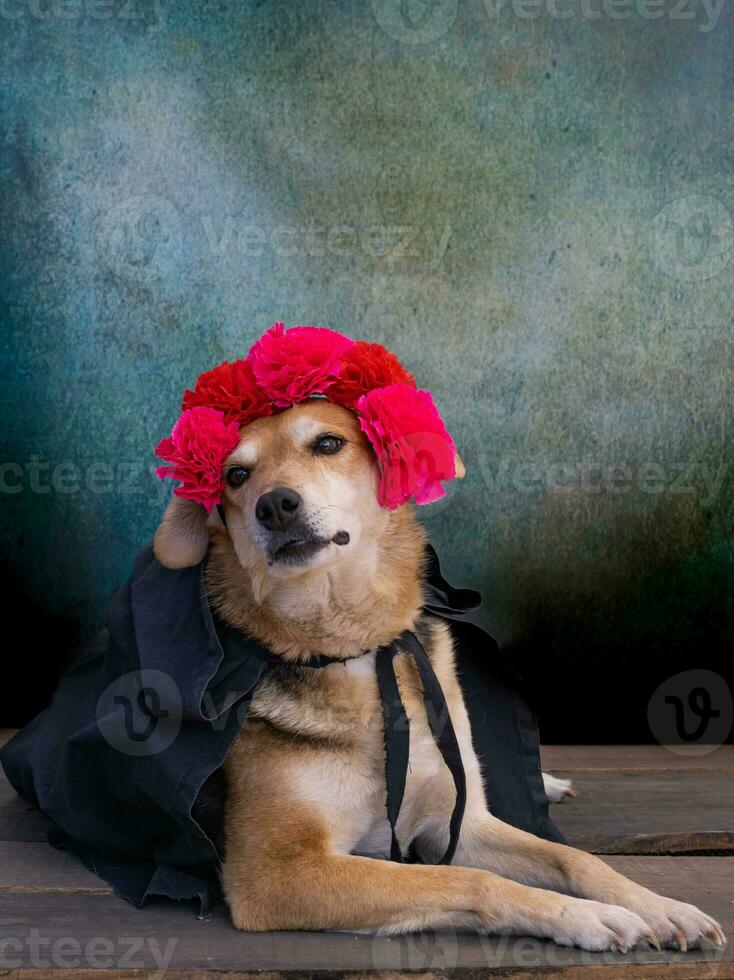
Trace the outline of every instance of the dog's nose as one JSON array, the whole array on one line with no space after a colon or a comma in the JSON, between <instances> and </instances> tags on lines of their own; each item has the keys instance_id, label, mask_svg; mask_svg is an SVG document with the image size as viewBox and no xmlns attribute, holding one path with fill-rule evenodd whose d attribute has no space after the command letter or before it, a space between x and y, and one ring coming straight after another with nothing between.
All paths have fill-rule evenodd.
<instances>
[{"instance_id":1,"label":"dog's nose","mask_svg":"<svg viewBox=\"0 0 734 980\"><path fill-rule=\"evenodd\" d=\"M282 487L273 490L261 496L257 502L255 511L258 522L269 530L284 530L293 525L297 518L301 500L300 495L293 489Z\"/></svg>"}]
</instances>

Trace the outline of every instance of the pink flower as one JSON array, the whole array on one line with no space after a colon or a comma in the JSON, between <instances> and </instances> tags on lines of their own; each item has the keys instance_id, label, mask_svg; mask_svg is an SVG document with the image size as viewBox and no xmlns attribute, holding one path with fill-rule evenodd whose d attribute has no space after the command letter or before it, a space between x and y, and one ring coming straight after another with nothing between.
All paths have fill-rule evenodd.
<instances>
[{"instance_id":1,"label":"pink flower","mask_svg":"<svg viewBox=\"0 0 734 980\"><path fill-rule=\"evenodd\" d=\"M297 326L285 331L282 323L276 323L253 345L247 359L252 366L256 381L278 408L283 408L302 401L315 394L323 394L336 378L339 372L343 355L355 345L351 339L335 331L326 328L307 326Z\"/></svg>"},{"instance_id":2,"label":"pink flower","mask_svg":"<svg viewBox=\"0 0 734 980\"><path fill-rule=\"evenodd\" d=\"M329 400L349 408L354 408L360 397L373 389L400 383L416 387L415 379L401 364L397 357L380 344L356 341L353 347L344 355L338 379L329 388L328 396Z\"/></svg>"},{"instance_id":3,"label":"pink flower","mask_svg":"<svg viewBox=\"0 0 734 980\"><path fill-rule=\"evenodd\" d=\"M231 363L225 362L215 368L200 375L193 390L185 390L182 407L184 411L197 406L204 406L223 411L227 421L237 421L242 427L255 419L271 415L272 409L269 399L256 382L251 365L247 361L240 359Z\"/></svg>"},{"instance_id":4,"label":"pink flower","mask_svg":"<svg viewBox=\"0 0 734 980\"><path fill-rule=\"evenodd\" d=\"M159 478L170 478L182 482L174 491L175 495L199 502L209 511L220 502L224 484L222 466L225 459L240 441L238 422L227 422L222 411L203 406L197 406L184 411L175 424L170 436L161 440L155 451L156 455L173 465L158 467L156 473Z\"/></svg>"},{"instance_id":5,"label":"pink flower","mask_svg":"<svg viewBox=\"0 0 734 980\"><path fill-rule=\"evenodd\" d=\"M356 407L362 428L376 453L381 473L378 497L380 505L392 510L412 499L419 504L430 503L446 495L441 482L456 477L455 446L436 408L430 393L424 390L418 390L407 384L396 384L372 390L360 398Z\"/></svg>"}]
</instances>

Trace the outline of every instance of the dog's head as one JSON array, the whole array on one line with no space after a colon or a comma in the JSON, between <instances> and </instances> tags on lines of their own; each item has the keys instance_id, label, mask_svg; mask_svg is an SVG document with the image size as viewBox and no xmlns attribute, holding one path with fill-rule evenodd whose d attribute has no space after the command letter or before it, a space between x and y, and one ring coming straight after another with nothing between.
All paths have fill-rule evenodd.
<instances>
[{"instance_id":1,"label":"dog's head","mask_svg":"<svg viewBox=\"0 0 734 980\"><path fill-rule=\"evenodd\" d=\"M377 490L380 477L377 460L354 412L322 399L311 399L276 415L259 419L242 428L240 442L224 461L224 489L222 505L227 530L240 563L247 569L266 566L270 575L283 578L328 565L353 555L363 542L376 542L387 528L392 513L379 505ZM154 545L157 559L168 568L184 568L201 562L206 554L211 529L222 526L218 509L209 515L199 503L173 496L156 534ZM461 459L456 456L457 477L465 475Z\"/></svg>"},{"instance_id":2,"label":"dog's head","mask_svg":"<svg viewBox=\"0 0 734 980\"><path fill-rule=\"evenodd\" d=\"M224 461L225 488L222 503L228 533L240 562L246 569L266 564L269 574L279 577L292 576L345 559L365 540L377 540L389 522L390 512L379 506L377 492L379 477L376 458L353 412L323 399L312 399L278 414L256 420L242 429L240 442ZM216 509L209 518L201 505L174 496L155 538L155 553L162 564L176 569L200 562L207 551L209 530L221 521Z\"/></svg>"},{"instance_id":3,"label":"dog's head","mask_svg":"<svg viewBox=\"0 0 734 980\"><path fill-rule=\"evenodd\" d=\"M374 546L380 531L407 520L396 517L392 524L388 512L413 513L407 503L429 504L445 494L444 483L463 474L463 465L429 391L418 388L415 379L386 347L351 339L326 327L296 326L287 331L277 322L256 341L245 358L223 363L199 376L193 389L183 393L182 412L168 437L160 440L155 453L169 465L157 468L157 476L180 481L155 540L155 553L163 564L176 569L200 562L206 553L211 530L224 522L229 533L226 539L245 570L283 579L317 568L326 568L364 546L366 530Z\"/></svg>"}]
</instances>

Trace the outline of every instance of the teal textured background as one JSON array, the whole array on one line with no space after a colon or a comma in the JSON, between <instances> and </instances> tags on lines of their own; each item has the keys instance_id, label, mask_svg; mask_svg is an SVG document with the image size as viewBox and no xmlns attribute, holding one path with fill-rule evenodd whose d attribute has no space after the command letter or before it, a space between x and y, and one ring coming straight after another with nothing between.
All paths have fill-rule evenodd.
<instances>
[{"instance_id":1,"label":"teal textured background","mask_svg":"<svg viewBox=\"0 0 734 980\"><path fill-rule=\"evenodd\" d=\"M433 393L465 458L469 476L423 516L453 578L484 589L486 618L540 696L546 736L564 739L646 738L646 701L664 677L690 666L726 670L732 621L732 310L734 306L734 25L731 7L628 0L517 0L511 3L306 2L6 0L0 18L5 59L2 119L3 446L1 538L11 607L36 622L46 649L28 660L28 677L51 675L100 621L108 593L127 576L134 553L153 531L171 487L152 478L152 448L176 417L181 392L203 369L240 355L271 322L322 324L389 345ZM30 710L43 694L22 701L10 694L5 716Z\"/></svg>"}]
</instances>

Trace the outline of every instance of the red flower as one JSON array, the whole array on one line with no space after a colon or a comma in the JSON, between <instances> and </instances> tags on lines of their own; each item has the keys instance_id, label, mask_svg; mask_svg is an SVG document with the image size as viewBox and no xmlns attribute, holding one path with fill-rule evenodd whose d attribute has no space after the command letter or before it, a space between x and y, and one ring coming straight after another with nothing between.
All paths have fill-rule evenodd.
<instances>
[{"instance_id":1,"label":"red flower","mask_svg":"<svg viewBox=\"0 0 734 980\"><path fill-rule=\"evenodd\" d=\"M201 503L209 511L221 501L221 494L224 486L222 468L223 461L240 441L238 422L226 421L223 412L209 407L197 406L183 412L175 424L170 437L165 438L156 446L155 454L172 465L157 468L156 473L159 478L169 478L180 481L182 485L174 490L174 494Z\"/></svg>"},{"instance_id":2,"label":"red flower","mask_svg":"<svg viewBox=\"0 0 734 980\"><path fill-rule=\"evenodd\" d=\"M446 495L441 482L456 477L455 446L436 408L430 393L416 389L407 384L396 384L372 390L360 398L356 407L360 417L360 425L373 447L378 459L381 475L378 497L381 506L393 509L413 498L419 504L428 504Z\"/></svg>"},{"instance_id":3,"label":"red flower","mask_svg":"<svg viewBox=\"0 0 734 980\"><path fill-rule=\"evenodd\" d=\"M222 411L227 421L237 421L241 427L257 418L272 415L272 408L268 397L256 383L251 364L241 359L231 363L225 362L215 368L200 375L193 390L185 390L181 409L186 410L199 406L204 406Z\"/></svg>"},{"instance_id":4,"label":"red flower","mask_svg":"<svg viewBox=\"0 0 734 980\"><path fill-rule=\"evenodd\" d=\"M406 384L416 388L415 378L402 365L397 357L380 344L357 341L343 358L339 377L328 389L328 400L349 408L354 409L359 398L373 389L398 384Z\"/></svg>"},{"instance_id":5,"label":"red flower","mask_svg":"<svg viewBox=\"0 0 734 980\"><path fill-rule=\"evenodd\" d=\"M352 340L337 332L326 328L306 326L297 326L285 331L282 323L276 323L252 346L247 360L252 366L257 382L278 407L286 407L302 401L315 394L322 394L333 383L339 372L343 356L355 345Z\"/></svg>"}]
</instances>

